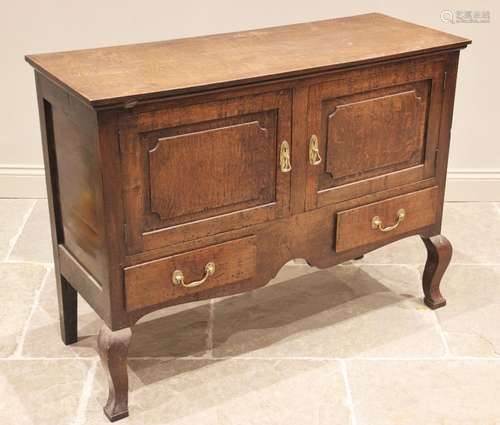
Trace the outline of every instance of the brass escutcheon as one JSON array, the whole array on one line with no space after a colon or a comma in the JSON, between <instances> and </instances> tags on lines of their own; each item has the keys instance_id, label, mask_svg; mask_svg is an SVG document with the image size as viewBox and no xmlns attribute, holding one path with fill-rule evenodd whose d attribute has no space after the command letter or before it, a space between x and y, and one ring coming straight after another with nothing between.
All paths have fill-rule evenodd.
<instances>
[{"instance_id":1,"label":"brass escutcheon","mask_svg":"<svg viewBox=\"0 0 500 425\"><path fill-rule=\"evenodd\" d=\"M280 149L280 170L285 173L290 172L292 168L291 166L290 153L290 148L288 143L285 139L281 144Z\"/></svg>"},{"instance_id":2,"label":"brass escutcheon","mask_svg":"<svg viewBox=\"0 0 500 425\"><path fill-rule=\"evenodd\" d=\"M313 134L310 139L309 146L309 161L311 165L316 165L320 164L322 159L321 158L319 152L319 145L318 138L317 136Z\"/></svg>"}]
</instances>

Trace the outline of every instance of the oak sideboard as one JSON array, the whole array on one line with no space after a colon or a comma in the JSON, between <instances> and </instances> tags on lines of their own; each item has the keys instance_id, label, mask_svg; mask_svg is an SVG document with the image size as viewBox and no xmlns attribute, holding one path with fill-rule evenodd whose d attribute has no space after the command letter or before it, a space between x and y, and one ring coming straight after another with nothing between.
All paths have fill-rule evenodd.
<instances>
[{"instance_id":1,"label":"oak sideboard","mask_svg":"<svg viewBox=\"0 0 500 425\"><path fill-rule=\"evenodd\" d=\"M433 309L446 305L438 286L452 255L451 245L440 232L459 52L470 40L375 13L364 15L248 31L142 44L26 56L35 71L52 232L62 338L65 344L77 342L77 293L82 296L105 322L98 336L98 350L109 379L109 397L103 411L111 421L128 416L127 353L133 326L144 315L167 306L248 291L267 284L287 261L300 257L320 269L350 260L401 238L420 234L428 254L422 281L425 304Z\"/></svg>"}]
</instances>

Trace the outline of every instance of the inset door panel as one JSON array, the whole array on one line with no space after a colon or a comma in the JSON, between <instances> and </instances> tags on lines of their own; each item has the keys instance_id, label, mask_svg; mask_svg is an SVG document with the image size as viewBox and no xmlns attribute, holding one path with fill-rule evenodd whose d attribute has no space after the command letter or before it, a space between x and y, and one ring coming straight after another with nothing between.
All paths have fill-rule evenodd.
<instances>
[{"instance_id":1,"label":"inset door panel","mask_svg":"<svg viewBox=\"0 0 500 425\"><path fill-rule=\"evenodd\" d=\"M290 141L290 96L288 90L252 96L259 101L252 102L245 97L235 97L225 100L191 104L140 114L136 118L134 127L130 128L130 120L121 140L122 160L125 188L127 231L132 253L230 230L245 220L249 225L289 215L290 173L280 173L280 145L285 140Z\"/></svg>"},{"instance_id":2,"label":"inset door panel","mask_svg":"<svg viewBox=\"0 0 500 425\"><path fill-rule=\"evenodd\" d=\"M438 140L438 132L444 73L444 65L441 60L428 63L412 61L375 67L338 76L333 80L314 85L310 88L309 134L317 136L319 154L323 160L318 164L309 164L306 203L308 209L357 197L396 186L431 178L435 175L435 157Z\"/></svg>"},{"instance_id":3,"label":"inset door panel","mask_svg":"<svg viewBox=\"0 0 500 425\"><path fill-rule=\"evenodd\" d=\"M430 85L428 80L410 85L392 87L361 94L339 98L323 104L323 122L326 128L322 129L326 149L325 160L325 173L320 174L320 190L379 175L398 169L406 168L423 163L424 159L426 114L428 94Z\"/></svg>"},{"instance_id":4,"label":"inset door panel","mask_svg":"<svg viewBox=\"0 0 500 425\"><path fill-rule=\"evenodd\" d=\"M219 123L220 127L191 131L183 134L161 137L148 152L149 172L149 181L151 193L151 212L158 214L158 225L170 225L193 221L255 206L276 202L275 192L276 178L275 166L276 160L275 138L276 134L276 115L273 110L250 118L250 121L233 124ZM166 187L178 187L180 191L166 191ZM151 227L156 227L152 222Z\"/></svg>"}]
</instances>

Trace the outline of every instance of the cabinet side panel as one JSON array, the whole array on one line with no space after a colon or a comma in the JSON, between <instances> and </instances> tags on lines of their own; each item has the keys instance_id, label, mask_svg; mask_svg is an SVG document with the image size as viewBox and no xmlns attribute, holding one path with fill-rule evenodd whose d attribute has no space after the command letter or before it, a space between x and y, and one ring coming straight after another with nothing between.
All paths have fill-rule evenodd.
<instances>
[{"instance_id":1,"label":"cabinet side panel","mask_svg":"<svg viewBox=\"0 0 500 425\"><path fill-rule=\"evenodd\" d=\"M57 206L58 241L100 285L107 281L106 253L104 239L104 225L102 199L102 182L98 159L97 146L98 137L96 116L94 112L41 76L41 83L44 106L50 119L50 139L48 143L53 154L51 160L51 172L55 179L56 198L53 203Z\"/></svg>"},{"instance_id":2,"label":"cabinet side panel","mask_svg":"<svg viewBox=\"0 0 500 425\"><path fill-rule=\"evenodd\" d=\"M100 211L99 202L100 175L96 159L96 134L87 134L81 127L66 116L64 112L55 106L52 110L55 149L57 158L57 167L59 179L59 192L64 245L98 281L102 282L105 277L102 263L103 253L103 234L102 211Z\"/></svg>"}]
</instances>

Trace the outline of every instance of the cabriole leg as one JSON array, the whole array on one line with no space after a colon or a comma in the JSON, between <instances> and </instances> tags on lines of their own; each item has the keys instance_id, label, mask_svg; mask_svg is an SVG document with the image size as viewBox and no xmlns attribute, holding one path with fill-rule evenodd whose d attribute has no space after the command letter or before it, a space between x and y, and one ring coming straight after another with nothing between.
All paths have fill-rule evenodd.
<instances>
[{"instance_id":1,"label":"cabriole leg","mask_svg":"<svg viewBox=\"0 0 500 425\"><path fill-rule=\"evenodd\" d=\"M440 291L440 284L442 277L450 262L452 255L452 247L449 241L443 235L439 235L428 238L421 237L427 249L428 254L423 275L423 281L424 300L425 304L432 309L436 309L445 305L446 301Z\"/></svg>"},{"instance_id":2,"label":"cabriole leg","mask_svg":"<svg viewBox=\"0 0 500 425\"><path fill-rule=\"evenodd\" d=\"M128 349L132 333L131 328L127 328L116 331L112 331L105 325L103 325L98 336L98 349L102 364L107 374L109 386L109 392L108 399L104 408L104 413L111 422L121 419L128 416L128 382L127 361Z\"/></svg>"}]
</instances>

